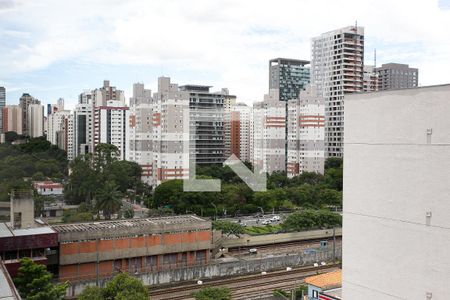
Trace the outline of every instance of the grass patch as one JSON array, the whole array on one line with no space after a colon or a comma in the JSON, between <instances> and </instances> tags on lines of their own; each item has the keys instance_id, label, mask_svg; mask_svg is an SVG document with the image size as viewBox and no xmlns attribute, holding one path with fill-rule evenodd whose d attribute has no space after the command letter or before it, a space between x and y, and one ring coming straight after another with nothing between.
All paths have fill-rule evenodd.
<instances>
[{"instance_id":1,"label":"grass patch","mask_svg":"<svg viewBox=\"0 0 450 300\"><path fill-rule=\"evenodd\" d=\"M269 225L271 224L263 226L258 226L246 227L244 230L245 233L251 235L256 235L273 234L278 232L282 229L280 225Z\"/></svg>"}]
</instances>

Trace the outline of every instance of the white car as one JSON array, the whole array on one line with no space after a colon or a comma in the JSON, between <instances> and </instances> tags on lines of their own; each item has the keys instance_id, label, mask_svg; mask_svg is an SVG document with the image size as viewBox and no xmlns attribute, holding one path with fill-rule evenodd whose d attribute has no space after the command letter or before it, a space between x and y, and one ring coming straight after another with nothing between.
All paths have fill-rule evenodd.
<instances>
[{"instance_id":1,"label":"white car","mask_svg":"<svg viewBox=\"0 0 450 300\"><path fill-rule=\"evenodd\" d=\"M267 220L264 220L260 223L263 225L268 225L272 222L271 221L270 219L265 219Z\"/></svg>"},{"instance_id":2,"label":"white car","mask_svg":"<svg viewBox=\"0 0 450 300\"><path fill-rule=\"evenodd\" d=\"M273 216L271 219L272 222L280 221L282 219L278 216Z\"/></svg>"}]
</instances>

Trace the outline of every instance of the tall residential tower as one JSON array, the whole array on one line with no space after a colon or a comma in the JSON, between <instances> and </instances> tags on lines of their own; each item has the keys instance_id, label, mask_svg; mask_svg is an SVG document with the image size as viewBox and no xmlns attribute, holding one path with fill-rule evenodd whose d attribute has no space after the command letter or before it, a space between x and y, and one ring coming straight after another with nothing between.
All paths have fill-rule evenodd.
<instances>
[{"instance_id":1,"label":"tall residential tower","mask_svg":"<svg viewBox=\"0 0 450 300\"><path fill-rule=\"evenodd\" d=\"M344 148L344 96L348 94L362 92L363 90L364 73L363 69L364 65L364 28L356 26L350 26L325 33L312 39L312 55L311 70L312 78L311 82L317 86L319 94L324 96L325 100L325 151L326 157L343 157Z\"/></svg>"}]
</instances>

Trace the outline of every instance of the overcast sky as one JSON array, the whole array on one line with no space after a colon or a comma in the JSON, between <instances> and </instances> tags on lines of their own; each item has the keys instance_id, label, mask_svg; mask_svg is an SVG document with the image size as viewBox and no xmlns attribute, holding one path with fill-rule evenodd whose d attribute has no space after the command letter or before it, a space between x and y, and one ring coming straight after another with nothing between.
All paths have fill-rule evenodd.
<instances>
[{"instance_id":1,"label":"overcast sky","mask_svg":"<svg viewBox=\"0 0 450 300\"><path fill-rule=\"evenodd\" d=\"M184 84L190 83L212 85L216 91L225 86L243 102L261 101L268 88L268 60L277 57L284 57L310 60L310 39L327 31L355 24L365 27L365 64L373 64L373 49L377 48L377 64L392 62L406 63L419 68L419 84L424 85L450 83L450 0L329 0L285 0L269 1L229 0L225 1L157 0L79 0L75 1L55 0L0 0L0 85L7 87L7 103L16 104L22 92L28 92L45 103L55 103L59 97L65 98L70 108L74 106L81 90L101 87L103 79L109 79L112 85L124 90L128 100L133 82L142 82L155 92L157 76L171 76L173 82Z\"/></svg>"}]
</instances>

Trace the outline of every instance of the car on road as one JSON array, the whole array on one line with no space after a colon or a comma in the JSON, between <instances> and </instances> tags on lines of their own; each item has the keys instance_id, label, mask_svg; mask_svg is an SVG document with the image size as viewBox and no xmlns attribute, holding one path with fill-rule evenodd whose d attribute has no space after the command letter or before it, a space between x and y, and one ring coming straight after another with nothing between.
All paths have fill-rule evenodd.
<instances>
[{"instance_id":1,"label":"car on road","mask_svg":"<svg viewBox=\"0 0 450 300\"><path fill-rule=\"evenodd\" d=\"M275 217L274 215L271 219L272 222L277 222L281 220L280 216L275 215Z\"/></svg>"},{"instance_id":2,"label":"car on road","mask_svg":"<svg viewBox=\"0 0 450 300\"><path fill-rule=\"evenodd\" d=\"M272 222L271 221L270 219L264 219L266 220L262 220L261 224L264 225L268 225Z\"/></svg>"},{"instance_id":3,"label":"car on road","mask_svg":"<svg viewBox=\"0 0 450 300\"><path fill-rule=\"evenodd\" d=\"M252 254L256 254L257 252L257 248L251 248L250 250L249 248L249 253Z\"/></svg>"}]
</instances>

